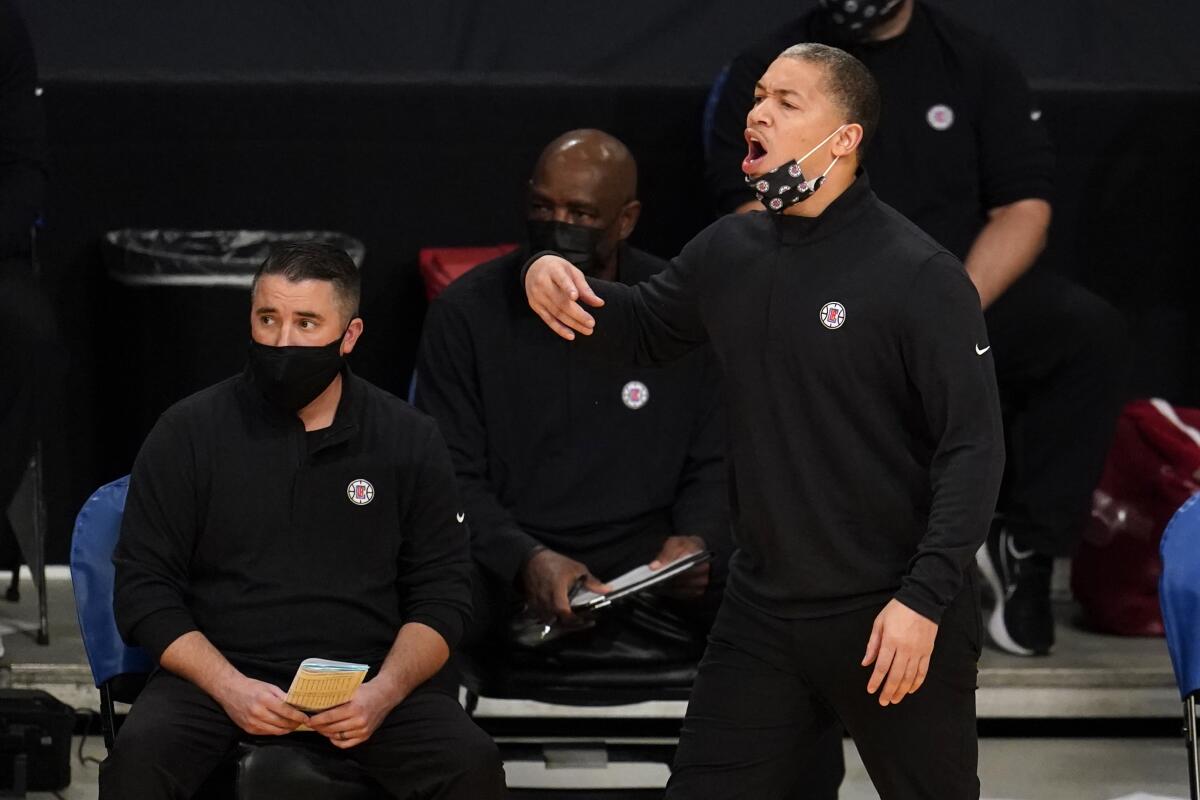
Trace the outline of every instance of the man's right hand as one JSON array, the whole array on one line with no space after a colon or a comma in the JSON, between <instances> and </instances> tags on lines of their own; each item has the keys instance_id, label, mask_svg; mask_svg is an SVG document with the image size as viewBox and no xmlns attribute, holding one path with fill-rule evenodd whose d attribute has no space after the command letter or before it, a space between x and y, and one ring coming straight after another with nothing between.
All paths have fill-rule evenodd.
<instances>
[{"instance_id":1,"label":"man's right hand","mask_svg":"<svg viewBox=\"0 0 1200 800\"><path fill-rule=\"evenodd\" d=\"M610 588L591 575L586 565L548 549L544 549L535 553L526 563L521 572L521 577L525 592L526 601L530 609L538 619L549 620L556 618L563 623L572 621L576 618L570 607L569 594L574 584L582 578L584 587L598 593L606 593Z\"/></svg>"},{"instance_id":2,"label":"man's right hand","mask_svg":"<svg viewBox=\"0 0 1200 800\"><path fill-rule=\"evenodd\" d=\"M547 255L536 259L526 272L525 287L530 306L550 328L564 339L574 340L576 332L590 336L595 326L595 319L584 310L579 301L594 307L604 306L604 301L593 292L582 271L566 260L557 256Z\"/></svg>"},{"instance_id":3,"label":"man's right hand","mask_svg":"<svg viewBox=\"0 0 1200 800\"><path fill-rule=\"evenodd\" d=\"M281 735L289 733L308 721L308 716L285 702L286 692L274 685L241 675L225 684L215 697L230 718L245 732L254 735Z\"/></svg>"}]
</instances>

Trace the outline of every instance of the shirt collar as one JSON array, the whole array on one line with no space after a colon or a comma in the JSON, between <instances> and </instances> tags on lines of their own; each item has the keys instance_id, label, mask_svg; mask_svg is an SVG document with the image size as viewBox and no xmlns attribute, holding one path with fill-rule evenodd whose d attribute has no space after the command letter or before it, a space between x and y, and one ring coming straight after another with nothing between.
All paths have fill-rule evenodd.
<instances>
[{"instance_id":1,"label":"shirt collar","mask_svg":"<svg viewBox=\"0 0 1200 800\"><path fill-rule=\"evenodd\" d=\"M319 430L322 434L314 451L348 440L357 429L364 395L360 380L351 371L348 364L343 363L340 373L342 380L342 391L333 421L329 427ZM267 402L254 383L252 371L248 364L241 376L242 390L253 414L267 423L280 427L302 429L302 424L297 414L285 412Z\"/></svg>"},{"instance_id":2,"label":"shirt collar","mask_svg":"<svg viewBox=\"0 0 1200 800\"><path fill-rule=\"evenodd\" d=\"M819 240L840 230L854 220L871 204L875 197L865 171L859 168L853 183L817 217L805 217L783 214L770 214L779 238L785 244L800 244Z\"/></svg>"}]
</instances>

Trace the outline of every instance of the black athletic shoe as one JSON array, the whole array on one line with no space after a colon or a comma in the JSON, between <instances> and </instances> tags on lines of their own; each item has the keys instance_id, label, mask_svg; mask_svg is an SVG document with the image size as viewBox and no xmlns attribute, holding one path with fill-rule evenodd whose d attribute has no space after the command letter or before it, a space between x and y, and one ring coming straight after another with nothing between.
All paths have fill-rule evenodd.
<instances>
[{"instance_id":1,"label":"black athletic shoe","mask_svg":"<svg viewBox=\"0 0 1200 800\"><path fill-rule=\"evenodd\" d=\"M1008 653L1027 656L1048 654L1054 643L1054 621L1050 597L1050 582L1053 566L1052 558L1016 546L1014 538L1002 524L993 525L986 542L976 554L977 563L995 598L995 604L988 623L988 634L994 645Z\"/></svg>"}]
</instances>

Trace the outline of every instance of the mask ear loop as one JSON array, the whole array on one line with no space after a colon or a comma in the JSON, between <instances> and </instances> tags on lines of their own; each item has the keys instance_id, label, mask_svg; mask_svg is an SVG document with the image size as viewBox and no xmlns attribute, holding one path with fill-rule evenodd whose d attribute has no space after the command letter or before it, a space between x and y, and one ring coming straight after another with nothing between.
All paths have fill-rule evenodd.
<instances>
[{"instance_id":1,"label":"mask ear loop","mask_svg":"<svg viewBox=\"0 0 1200 800\"><path fill-rule=\"evenodd\" d=\"M840 159L840 156L836 156L833 160L822 174L812 183L814 193L825 181L828 174ZM822 142L809 153L810 154L822 146L846 127L845 123L832 133Z\"/></svg>"},{"instance_id":2,"label":"mask ear loop","mask_svg":"<svg viewBox=\"0 0 1200 800\"><path fill-rule=\"evenodd\" d=\"M803 156L795 161L796 164L800 164L824 145L831 139L843 130L847 125L843 124L815 146Z\"/></svg>"}]
</instances>

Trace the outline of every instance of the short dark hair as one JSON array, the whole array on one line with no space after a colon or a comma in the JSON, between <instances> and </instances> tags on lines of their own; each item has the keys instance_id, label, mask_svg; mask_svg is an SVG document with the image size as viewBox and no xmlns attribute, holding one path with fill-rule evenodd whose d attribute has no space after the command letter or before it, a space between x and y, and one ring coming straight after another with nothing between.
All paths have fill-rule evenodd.
<instances>
[{"instance_id":1,"label":"short dark hair","mask_svg":"<svg viewBox=\"0 0 1200 800\"><path fill-rule=\"evenodd\" d=\"M327 281L331 283L339 306L346 315L347 322L357 316L361 294L361 280L358 268L345 250L323 242L309 241L279 245L273 248L256 273L251 288L253 293L260 278L265 275L279 275L291 282L310 280Z\"/></svg>"},{"instance_id":2,"label":"short dark hair","mask_svg":"<svg viewBox=\"0 0 1200 800\"><path fill-rule=\"evenodd\" d=\"M848 122L856 123L863 127L863 137L858 149L860 164L878 126L881 106L880 93L877 83L865 65L855 57L838 48L816 43L802 43L790 47L783 51L781 56L817 64L823 68L825 73L825 89L829 96L845 113Z\"/></svg>"}]
</instances>

